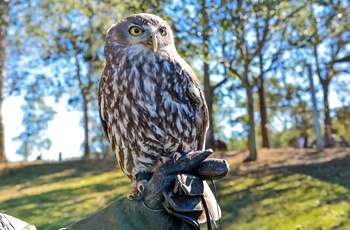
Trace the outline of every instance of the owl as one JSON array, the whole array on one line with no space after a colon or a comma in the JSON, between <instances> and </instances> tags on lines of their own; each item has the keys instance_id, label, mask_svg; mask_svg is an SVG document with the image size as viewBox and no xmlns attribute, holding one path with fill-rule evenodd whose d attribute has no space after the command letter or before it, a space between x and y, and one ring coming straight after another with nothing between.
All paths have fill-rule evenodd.
<instances>
[{"instance_id":1,"label":"owl","mask_svg":"<svg viewBox=\"0 0 350 230\"><path fill-rule=\"evenodd\" d=\"M100 80L99 91L99 109L102 125L115 154L119 165L124 174L134 183L128 198L133 199L142 191L143 184L164 159L180 157L178 153L184 153L193 150L204 150L206 133L209 125L208 111L204 96L197 78L190 66L178 55L174 42L173 33L167 22L154 15L142 13L129 16L111 27L107 33L104 51L106 59L106 64Z\"/></svg>"}]
</instances>

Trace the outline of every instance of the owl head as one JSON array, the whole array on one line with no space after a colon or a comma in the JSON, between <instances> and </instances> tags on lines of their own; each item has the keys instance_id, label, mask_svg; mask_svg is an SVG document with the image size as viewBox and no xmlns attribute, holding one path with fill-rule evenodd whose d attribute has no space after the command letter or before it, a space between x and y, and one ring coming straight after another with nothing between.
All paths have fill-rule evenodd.
<instances>
[{"instance_id":1,"label":"owl head","mask_svg":"<svg viewBox=\"0 0 350 230\"><path fill-rule=\"evenodd\" d=\"M114 45L121 46L131 48L142 48L142 50L148 50L154 52L165 50L171 50L175 49L174 44L173 34L171 29L167 22L155 15L143 13L131 15L120 22L114 25L108 30L107 35L107 43L113 43L110 45Z\"/></svg>"}]
</instances>

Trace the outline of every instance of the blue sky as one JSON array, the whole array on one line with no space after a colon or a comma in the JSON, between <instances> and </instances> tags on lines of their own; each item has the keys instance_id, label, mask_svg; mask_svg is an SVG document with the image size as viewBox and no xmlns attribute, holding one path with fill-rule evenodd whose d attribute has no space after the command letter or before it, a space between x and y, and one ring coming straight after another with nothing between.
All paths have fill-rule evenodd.
<instances>
[{"instance_id":1,"label":"blue sky","mask_svg":"<svg viewBox=\"0 0 350 230\"><path fill-rule=\"evenodd\" d=\"M66 100L61 100L59 103L55 104L53 99L48 98L49 103L52 104L57 113L54 120L50 122L47 132L48 137L51 139L52 143L51 149L42 151L43 159L46 160L58 160L59 152L62 152L63 158L80 157L82 156L82 151L80 148L84 138L83 128L80 126L81 112L77 111L67 111L65 103ZM21 124L23 115L23 113L20 107L24 102L21 97L9 97L5 99L2 110L4 119L5 129L5 144L7 159L10 161L22 161L23 157L15 153L20 146L21 142L16 141L11 140L20 134L23 129ZM35 160L39 153L36 149L29 158L29 161Z\"/></svg>"}]
</instances>

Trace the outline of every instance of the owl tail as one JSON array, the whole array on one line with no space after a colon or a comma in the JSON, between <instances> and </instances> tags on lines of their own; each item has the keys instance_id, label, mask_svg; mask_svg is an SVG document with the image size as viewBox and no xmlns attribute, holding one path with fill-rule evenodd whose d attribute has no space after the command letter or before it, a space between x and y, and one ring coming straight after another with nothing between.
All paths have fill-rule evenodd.
<instances>
[{"instance_id":1,"label":"owl tail","mask_svg":"<svg viewBox=\"0 0 350 230\"><path fill-rule=\"evenodd\" d=\"M207 208L204 208L204 211L198 219L199 223L204 223L207 221L211 221L206 219L208 216L211 220L216 221L220 219L221 217L221 210L214 195L206 181L203 181L204 188L203 205Z\"/></svg>"}]
</instances>

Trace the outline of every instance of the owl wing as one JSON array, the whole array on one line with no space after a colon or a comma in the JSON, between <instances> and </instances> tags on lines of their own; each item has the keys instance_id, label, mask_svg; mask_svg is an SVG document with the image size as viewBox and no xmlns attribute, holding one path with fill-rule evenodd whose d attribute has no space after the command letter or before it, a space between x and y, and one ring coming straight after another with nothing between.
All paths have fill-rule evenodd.
<instances>
[{"instance_id":1,"label":"owl wing","mask_svg":"<svg viewBox=\"0 0 350 230\"><path fill-rule=\"evenodd\" d=\"M196 127L199 133L197 143L197 150L204 150L205 146L206 133L209 126L209 114L207 106L204 95L198 80L195 74L189 65L178 55L175 58L176 63L178 63L176 71L187 81L187 94L191 102L196 109L196 118L195 116L196 123Z\"/></svg>"},{"instance_id":2,"label":"owl wing","mask_svg":"<svg viewBox=\"0 0 350 230\"><path fill-rule=\"evenodd\" d=\"M98 101L99 109L99 113L100 119L103 129L104 132L107 137L108 141L109 139L107 124L105 118L106 115L105 114L104 100L103 95L103 88L102 84L104 76L105 75L102 75L99 86Z\"/></svg>"},{"instance_id":3,"label":"owl wing","mask_svg":"<svg viewBox=\"0 0 350 230\"><path fill-rule=\"evenodd\" d=\"M196 126L199 133L197 142L198 146L197 145L198 150L204 150L205 146L206 133L209 126L209 114L207 106L204 95L197 78L195 74L188 64L179 56L175 59L179 65L177 70L187 81L187 94L193 104L197 108L196 121ZM204 189L204 198L208 207L211 218L216 221L221 217L221 210L218 204L214 195L211 190L206 181L203 181ZM204 212L199 218L199 222L203 223L210 220L206 220L206 216Z\"/></svg>"}]
</instances>

